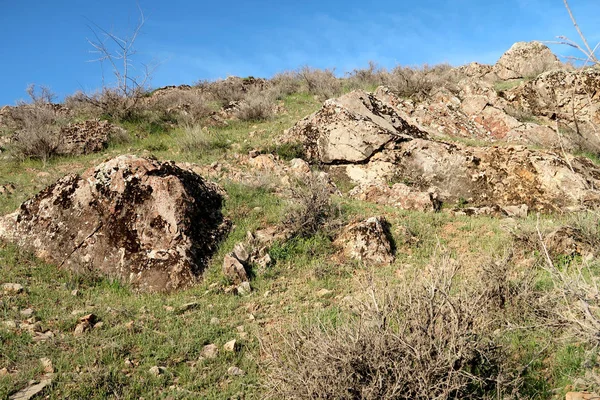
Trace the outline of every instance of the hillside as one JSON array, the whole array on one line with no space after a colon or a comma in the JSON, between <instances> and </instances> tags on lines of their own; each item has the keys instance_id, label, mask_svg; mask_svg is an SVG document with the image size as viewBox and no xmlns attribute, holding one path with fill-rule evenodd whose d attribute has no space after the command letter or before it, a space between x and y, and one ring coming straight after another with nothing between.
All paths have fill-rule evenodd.
<instances>
[{"instance_id":1,"label":"hillside","mask_svg":"<svg viewBox=\"0 0 600 400\"><path fill-rule=\"evenodd\" d=\"M563 65L544 44L517 43L494 65L399 67L389 71L372 66L339 79L330 71L305 68L266 79L248 77L136 92L126 98L110 88L95 94L75 93L60 104L52 103L49 91L30 88L31 102L0 108L0 398L27 398L25 391L43 398L300 399L591 398L600 391L600 365L596 356L600 329L599 289L600 199L600 70Z\"/></svg>"}]
</instances>

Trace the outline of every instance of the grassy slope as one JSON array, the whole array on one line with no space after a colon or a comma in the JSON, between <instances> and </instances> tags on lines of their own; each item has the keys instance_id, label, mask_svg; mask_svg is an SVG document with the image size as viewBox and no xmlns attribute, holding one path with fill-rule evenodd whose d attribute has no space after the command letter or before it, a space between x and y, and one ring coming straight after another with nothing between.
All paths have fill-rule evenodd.
<instances>
[{"instance_id":1,"label":"grassy slope","mask_svg":"<svg viewBox=\"0 0 600 400\"><path fill-rule=\"evenodd\" d=\"M21 320L20 310L32 307L43 328L57 333L52 341L34 343L30 334L0 327L0 366L16 372L0 378L0 398L4 398L42 375L40 357L50 357L57 371L48 398L201 398L214 399L263 398L264 356L261 352L259 338L276 329L284 329L291 322L316 317L335 319L345 312L344 298L360 292L365 280L374 278L391 284L405 273L417 272L429 262L432 253L442 246L472 269L484 262L500 256L512 246L511 221L490 218L453 217L448 214L421 214L339 198L348 219L384 214L391 223L398 246L397 261L389 267L371 269L355 263L340 264L330 261L333 250L328 238L321 236L277 245L270 251L277 263L264 274L258 274L252 282L254 290L250 296L242 297L224 293L220 265L223 255L250 230L281 219L285 204L268 190L222 181L229 195L225 212L234 222L235 228L207 269L203 282L191 289L171 294L139 295L118 283L92 276L75 276L38 260L9 244L0 244L0 282L15 282L23 285L27 292L14 296L3 296L0 305L0 321ZM15 195L0 197L0 214L11 212L24 200L67 172L79 172L119 153L151 154L159 158L209 164L225 155L222 149L193 154L178 151L178 138L183 132L176 130L145 135L131 143L112 147L101 154L74 158L59 158L47 163L0 160L0 184L11 182L18 188ZM507 345L522 349L524 360L545 350L546 357L533 363L527 376L533 397L548 398L550 389L564 386L580 373L582 349L556 341L551 348L542 349L542 343L552 335L550 331L539 329L534 331L520 331L507 338ZM320 103L308 95L292 95L285 100L287 113L263 123L234 123L218 130L231 141L229 151L245 152L253 148L277 148L272 140L302 117L317 109ZM81 337L72 335L79 317L86 313L95 313L104 324ZM215 360L199 360L203 345L216 343L221 349ZM403 243L400 229L404 225L418 238L417 244ZM225 353L220 346L235 338L242 344L236 353ZM227 369L235 365L246 371L242 377L228 376ZM197 308L181 313L177 312L181 305L197 301ZM560 225L559 216L542 220L543 226ZM148 370L155 365L165 368L163 375L153 376ZM334 291L331 297L321 298L316 293L323 288ZM536 222L531 219L513 224L531 227ZM260 135L248 136L249 131L261 131ZM144 130L130 124L130 130ZM70 295L75 288L80 296Z\"/></svg>"}]
</instances>

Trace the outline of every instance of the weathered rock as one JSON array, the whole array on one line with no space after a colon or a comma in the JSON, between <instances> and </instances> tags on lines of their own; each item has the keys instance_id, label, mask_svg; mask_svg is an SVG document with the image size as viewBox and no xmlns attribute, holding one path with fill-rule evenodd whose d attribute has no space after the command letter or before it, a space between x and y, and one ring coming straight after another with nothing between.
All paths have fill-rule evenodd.
<instances>
[{"instance_id":1,"label":"weathered rock","mask_svg":"<svg viewBox=\"0 0 600 400\"><path fill-rule=\"evenodd\" d=\"M3 284L2 285L2 289L5 294L12 294L12 295L21 293L24 291L24 287L20 284L14 283L5 283Z\"/></svg>"},{"instance_id":2,"label":"weathered rock","mask_svg":"<svg viewBox=\"0 0 600 400\"><path fill-rule=\"evenodd\" d=\"M201 356L208 359L215 359L218 355L218 347L214 344L209 344L205 346L204 347L202 351Z\"/></svg>"},{"instance_id":3,"label":"weathered rock","mask_svg":"<svg viewBox=\"0 0 600 400\"><path fill-rule=\"evenodd\" d=\"M234 338L233 340L228 341L223 347L224 350L228 352L234 352L237 350L238 346L237 342Z\"/></svg>"},{"instance_id":4,"label":"weathered rock","mask_svg":"<svg viewBox=\"0 0 600 400\"><path fill-rule=\"evenodd\" d=\"M597 126L600 122L600 108L597 104L600 100L600 72L596 69L586 69L573 71L557 70L547 72L528 82L506 93L505 96L516 108L520 108L536 116L545 117L551 122L556 121L568 124L570 131L562 129L561 138L557 134L553 135L554 141L566 143L567 148L571 147L590 151L600 151L600 134L597 130ZM572 141L573 145L569 146Z\"/></svg>"},{"instance_id":5,"label":"weathered rock","mask_svg":"<svg viewBox=\"0 0 600 400\"><path fill-rule=\"evenodd\" d=\"M334 242L335 245L340 247L346 257L371 264L391 264L394 260L394 248L391 238L387 221L382 217L372 217L365 220L354 223L345 228L339 236Z\"/></svg>"},{"instance_id":6,"label":"weathered rock","mask_svg":"<svg viewBox=\"0 0 600 400\"><path fill-rule=\"evenodd\" d=\"M227 371L228 375L235 376L241 376L245 375L245 372L241 369L238 367L233 366L227 369L229 370Z\"/></svg>"},{"instance_id":7,"label":"weathered rock","mask_svg":"<svg viewBox=\"0 0 600 400\"><path fill-rule=\"evenodd\" d=\"M120 156L88 170L82 175L68 175L24 203L17 212L0 220L0 236L14 241L34 250L41 258L76 271L97 270L106 275L117 277L141 290L160 291L189 286L203 269L226 228L221 212L222 196L218 187L205 181L195 173L180 168L171 163L129 156Z\"/></svg>"},{"instance_id":8,"label":"weathered rock","mask_svg":"<svg viewBox=\"0 0 600 400\"><path fill-rule=\"evenodd\" d=\"M241 296L245 296L250 294L252 292L252 288L251 287L250 282L246 281L242 282L241 283L241 284L237 286L237 294Z\"/></svg>"},{"instance_id":9,"label":"weathered rock","mask_svg":"<svg viewBox=\"0 0 600 400\"><path fill-rule=\"evenodd\" d=\"M377 182L360 185L351 190L348 195L353 198L378 204L391 206L406 210L424 211L439 211L442 205L442 201L438 197L434 190L428 191L423 191L414 188L402 183L396 183L391 186Z\"/></svg>"},{"instance_id":10,"label":"weathered rock","mask_svg":"<svg viewBox=\"0 0 600 400\"><path fill-rule=\"evenodd\" d=\"M491 146L473 147L441 141L440 138L462 136L494 141L521 142L550 145L556 136L553 128L530 122L522 122L508 113L508 101L498 97L490 84L463 82L461 100L445 89L440 89L426 103L416 106L394 96L388 89L380 88L373 94L356 91L337 99L327 101L321 110L297 124L292 130L296 136L302 138L308 155L322 162L335 164L329 168L337 173L341 170L360 186L349 194L354 197L409 209L438 210L442 201L470 203L474 215L482 212L494 215L511 214L510 207L524 205L529 209L548 211L572 211L596 205L600 203L600 169L587 159L564 155L564 149L577 148L574 140L555 143L561 150L562 155L548 151L531 150L521 146ZM410 188L401 184L386 188L390 181L403 181L411 184Z\"/></svg>"},{"instance_id":11,"label":"weathered rock","mask_svg":"<svg viewBox=\"0 0 600 400\"><path fill-rule=\"evenodd\" d=\"M587 392L568 392L566 395L565 399L568 400L594 400L600 398L600 396L595 393L585 391Z\"/></svg>"},{"instance_id":12,"label":"weathered rock","mask_svg":"<svg viewBox=\"0 0 600 400\"><path fill-rule=\"evenodd\" d=\"M107 121L91 120L87 120L82 122L72 123L66 126L61 129L61 143L59 149L60 154L76 155L87 154L103 150L107 145L110 138L114 136L122 136L127 133L121 128L111 124Z\"/></svg>"},{"instance_id":13,"label":"weathered rock","mask_svg":"<svg viewBox=\"0 0 600 400\"><path fill-rule=\"evenodd\" d=\"M507 52L503 54L494 67L493 70L500 78L506 80L530 77L534 77L546 71L553 69L560 68L562 65L558 59L547 46L539 42L534 41L532 42L519 42L514 44Z\"/></svg>"},{"instance_id":14,"label":"weathered rock","mask_svg":"<svg viewBox=\"0 0 600 400\"><path fill-rule=\"evenodd\" d=\"M371 156L392 141L409 140L415 137L423 138L427 137L427 133L410 124L400 117L394 109L381 101L372 94L358 89L336 99L327 100L320 110L297 123L293 128L289 130L285 140L292 141L302 140L305 147L306 154L309 158L319 160L325 163L348 162L354 163L367 161Z\"/></svg>"},{"instance_id":15,"label":"weathered rock","mask_svg":"<svg viewBox=\"0 0 600 400\"><path fill-rule=\"evenodd\" d=\"M234 247L233 253L238 260L243 263L247 263L250 257L250 256L243 243L237 243Z\"/></svg>"},{"instance_id":16,"label":"weathered rock","mask_svg":"<svg viewBox=\"0 0 600 400\"><path fill-rule=\"evenodd\" d=\"M245 269L244 265L235 257L234 252L229 254L225 255L223 262L222 269L224 275L232 280L236 284L248 281L248 276Z\"/></svg>"},{"instance_id":17,"label":"weathered rock","mask_svg":"<svg viewBox=\"0 0 600 400\"><path fill-rule=\"evenodd\" d=\"M476 206L487 205L498 205L502 207L525 204L531 209L543 211L573 211L600 204L600 193L596 188L600 187L600 169L586 158L574 157L567 162L563 157L551 152L529 150L521 146L509 147L468 147L460 145L420 140L414 140L403 144L398 155L399 165L398 175L419 183L423 187L435 186L442 190L446 199L451 202L463 199Z\"/></svg>"},{"instance_id":18,"label":"weathered rock","mask_svg":"<svg viewBox=\"0 0 600 400\"><path fill-rule=\"evenodd\" d=\"M40 381L39 383L34 383L21 390L14 394L9 397L9 400L28 400L36 396L52 383L52 378L53 378L52 374L46 374Z\"/></svg>"}]
</instances>

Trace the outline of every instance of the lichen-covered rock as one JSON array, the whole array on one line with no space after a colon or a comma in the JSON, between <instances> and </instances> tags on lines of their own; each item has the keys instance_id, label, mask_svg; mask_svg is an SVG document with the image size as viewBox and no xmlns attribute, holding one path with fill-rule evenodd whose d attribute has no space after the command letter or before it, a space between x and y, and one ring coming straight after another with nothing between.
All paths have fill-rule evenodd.
<instances>
[{"instance_id":1,"label":"lichen-covered rock","mask_svg":"<svg viewBox=\"0 0 600 400\"><path fill-rule=\"evenodd\" d=\"M514 44L507 52L503 54L494 67L493 70L500 78L505 80L532 77L536 76L543 72L553 69L562 67L558 59L547 46L539 42L534 41L532 42L519 42Z\"/></svg>"},{"instance_id":2,"label":"lichen-covered rock","mask_svg":"<svg viewBox=\"0 0 600 400\"><path fill-rule=\"evenodd\" d=\"M353 163L366 161L387 144L394 141L410 140L414 137L422 138L427 137L427 133L405 120L391 107L383 102L372 94L359 89L335 99L328 99L320 110L302 120L289 130L286 136L285 141L299 141L304 144L307 157L316 160L326 163L334 163L347 162Z\"/></svg>"},{"instance_id":3,"label":"lichen-covered rock","mask_svg":"<svg viewBox=\"0 0 600 400\"><path fill-rule=\"evenodd\" d=\"M113 125L107 121L91 120L69 124L61 129L61 143L59 147L60 154L76 155L87 154L103 150L108 144L109 139L114 136L121 136L126 133L123 129L117 126Z\"/></svg>"},{"instance_id":4,"label":"lichen-covered rock","mask_svg":"<svg viewBox=\"0 0 600 400\"><path fill-rule=\"evenodd\" d=\"M508 206L526 204L531 210L546 211L573 211L600 205L600 168L587 159L580 157L570 157L568 162L564 157L552 152L528 149L522 146L504 147L468 147L463 145L421 140L417 139L400 145L400 149L395 153L398 160L398 176L417 182L424 188L433 186L441 189L446 200L455 201L462 199L479 206L488 205Z\"/></svg>"},{"instance_id":5,"label":"lichen-covered rock","mask_svg":"<svg viewBox=\"0 0 600 400\"><path fill-rule=\"evenodd\" d=\"M349 258L371 264L381 265L386 264L391 264L394 260L394 247L392 242L387 221L382 217L372 217L362 221L360 221L347 226L335 241L334 244L342 249L344 255Z\"/></svg>"},{"instance_id":6,"label":"lichen-covered rock","mask_svg":"<svg viewBox=\"0 0 600 400\"><path fill-rule=\"evenodd\" d=\"M221 213L223 198L219 188L214 184L204 181L199 175L170 163L132 156L119 156L88 170L82 175L71 174L61 179L21 205L18 211L0 220L0 236L32 249L39 256L59 266L78 271L93 271L128 282L140 290L161 291L184 287L193 283L214 251L227 226Z\"/></svg>"},{"instance_id":7,"label":"lichen-covered rock","mask_svg":"<svg viewBox=\"0 0 600 400\"><path fill-rule=\"evenodd\" d=\"M597 127L600 122L600 72L596 69L586 69L573 71L557 70L547 72L528 82L506 93L505 98L517 107L521 108L535 115L568 124L573 133L563 132L561 137L554 140L571 141L576 141L580 148L587 150L600 151L600 138Z\"/></svg>"}]
</instances>

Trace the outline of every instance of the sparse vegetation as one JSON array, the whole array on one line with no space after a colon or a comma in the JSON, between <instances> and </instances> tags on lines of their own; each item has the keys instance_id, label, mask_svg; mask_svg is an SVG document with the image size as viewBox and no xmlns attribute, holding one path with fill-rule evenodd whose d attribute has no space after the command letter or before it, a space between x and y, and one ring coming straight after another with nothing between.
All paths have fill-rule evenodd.
<instances>
[{"instance_id":1,"label":"sparse vegetation","mask_svg":"<svg viewBox=\"0 0 600 400\"><path fill-rule=\"evenodd\" d=\"M371 62L367 68L355 70L341 78L333 71L307 67L276 75L271 79L235 78L147 92L144 77L132 86L122 82L129 72L117 72L117 83L94 94L77 93L64 99L68 114L54 106L51 91L30 89L31 101L9 110L18 127L5 128L12 157L0 158L0 185L14 185L16 192L0 192L0 216L16 210L20 203L67 173L79 173L105 159L126 153L171 160L206 172L205 180L217 182L226 192L223 214L231 221L231 230L193 288L159 295L136 293L125 283L92 274L77 275L48 264L16 246L0 241L0 284L13 281L26 287L20 294L3 294L0 300L0 398L7 398L44 374L41 357L51 358L55 377L44 393L47 398L115 398L248 399L259 398L396 399L400 398L549 399L563 395L567 388L600 390L600 363L597 353L600 326L599 249L600 225L597 212L506 218L454 215L449 212L417 212L350 198L347 193L357 185L338 165L303 164L292 174L290 160L306 156L303 143L280 142L283 132L302 118L318 110L323 100L356 89L372 90L384 84L416 108L438 90L446 89L458 97L459 72L447 65L384 69ZM361 220L376 215L385 216L396 248L394 263L376 267L342 257L334 239L345 221ZM108 147L95 154L59 157L61 125L91 118L107 119L129 131L117 130ZM239 243L257 242L256 231L274 227L273 237L253 250L271 259L260 265L255 253L245 266L250 277L251 292L244 294L222 274L222 260ZM443 146L490 146L487 138L461 136L444 138ZM80 336L73 334L80 317L92 312L102 324ZM384 182L384 188L402 182L416 191L427 184L399 174ZM532 112L509 106L504 111L522 122L538 122ZM571 228L564 242L547 241L555 230ZM513 89L522 80L496 82L497 92ZM454 204L463 209L475 202L460 196ZM202 351L211 343L219 349L213 359ZM236 338L235 351L225 351L224 344ZM38 339L40 331L55 335L47 340ZM584 154L598 164L597 153ZM31 307L31 318L22 313ZM235 366L243 373L229 372Z\"/></svg>"}]
</instances>

